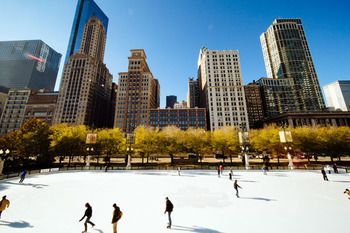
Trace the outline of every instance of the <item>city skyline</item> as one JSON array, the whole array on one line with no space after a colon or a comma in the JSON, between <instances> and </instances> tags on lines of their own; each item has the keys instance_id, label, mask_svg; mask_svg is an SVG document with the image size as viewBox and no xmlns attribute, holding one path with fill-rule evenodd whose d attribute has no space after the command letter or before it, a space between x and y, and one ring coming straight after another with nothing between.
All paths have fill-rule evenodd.
<instances>
[{"instance_id":1,"label":"city skyline","mask_svg":"<svg viewBox=\"0 0 350 233\"><path fill-rule=\"evenodd\" d=\"M349 17L346 11L350 3L337 0L337 4L317 3L313 1L301 4L297 2L289 7L287 2L273 6L276 2L250 4L242 1L235 2L225 1L218 3L214 1L192 1L188 3L184 1L171 2L165 1L152 1L156 4L133 1L122 1L117 3L106 0L94 0L109 18L109 32L107 36L106 57L105 62L110 69L116 83L118 78L118 73L127 69L127 57L131 48L143 48L148 55L150 67L161 86L161 107L165 106L165 95L177 95L181 101L186 99L188 77L196 75L196 66L197 58L200 48L205 46L211 49L225 50L238 49L241 55L242 75L244 84L266 76L264 62L259 40L260 34L265 31L275 18L301 18L304 26L305 31L321 86L336 80L349 79L345 68L349 66L349 61L345 55L350 53L350 46L346 43L350 37L350 29L348 24L338 22L349 22ZM60 1L53 1L43 4L32 4L39 1L5 1L3 2L4 12L0 17L8 23L0 26L1 31L7 32L1 35L0 40L40 39L46 42L65 57L77 1L64 2ZM61 78L63 62L63 58L55 88L57 91ZM18 16L16 21L6 20L14 15ZM309 12L312 6L313 12Z\"/></svg>"}]
</instances>

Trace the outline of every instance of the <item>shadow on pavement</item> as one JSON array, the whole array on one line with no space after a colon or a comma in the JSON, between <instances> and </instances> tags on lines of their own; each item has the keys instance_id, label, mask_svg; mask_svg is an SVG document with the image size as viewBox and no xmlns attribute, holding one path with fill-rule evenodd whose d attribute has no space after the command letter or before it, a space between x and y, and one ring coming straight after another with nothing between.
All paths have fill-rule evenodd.
<instances>
[{"instance_id":1,"label":"shadow on pavement","mask_svg":"<svg viewBox=\"0 0 350 233\"><path fill-rule=\"evenodd\" d=\"M188 227L176 225L173 225L171 229L174 230L180 231L184 231L198 233L223 233L223 232L212 229L201 227L196 226Z\"/></svg>"},{"instance_id":2,"label":"shadow on pavement","mask_svg":"<svg viewBox=\"0 0 350 233\"><path fill-rule=\"evenodd\" d=\"M5 226L13 228L32 228L33 226L29 223L25 221L19 221L11 222L0 220L0 226Z\"/></svg>"}]
</instances>

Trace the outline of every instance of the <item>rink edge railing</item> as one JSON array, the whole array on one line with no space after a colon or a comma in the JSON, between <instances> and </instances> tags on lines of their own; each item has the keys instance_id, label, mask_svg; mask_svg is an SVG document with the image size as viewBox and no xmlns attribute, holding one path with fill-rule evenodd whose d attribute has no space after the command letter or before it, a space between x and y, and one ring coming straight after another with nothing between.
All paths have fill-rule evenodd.
<instances>
[{"instance_id":1,"label":"rink edge railing","mask_svg":"<svg viewBox=\"0 0 350 233\"><path fill-rule=\"evenodd\" d=\"M40 174L44 174L56 172L75 171L102 171L106 172L106 166L72 166L70 167L59 167L42 169L28 170L28 175ZM126 170L124 171L133 170L177 170L178 166L151 166L147 167L141 166L134 166L130 167L120 166L112 166L108 167L107 171L121 171ZM181 170L217 170L217 166L210 166L207 165L203 166L181 166ZM260 171L262 166L252 166L248 169L242 166L236 166L232 167L233 171ZM12 178L20 176L20 172L16 172L14 173L4 174L0 175L0 180ZM298 167L292 170L322 170L321 169L323 166L313 166L311 167ZM270 171L284 171L291 170L288 166L271 167ZM340 173L350 173L350 167L338 167ZM231 169L231 166L225 166L226 171Z\"/></svg>"}]
</instances>

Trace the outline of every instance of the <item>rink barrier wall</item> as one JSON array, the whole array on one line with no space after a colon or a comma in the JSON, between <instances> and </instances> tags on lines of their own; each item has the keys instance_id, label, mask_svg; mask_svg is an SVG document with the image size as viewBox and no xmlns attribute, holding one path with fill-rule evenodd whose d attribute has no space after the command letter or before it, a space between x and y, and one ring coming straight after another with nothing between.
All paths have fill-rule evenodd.
<instances>
[{"instance_id":1,"label":"rink barrier wall","mask_svg":"<svg viewBox=\"0 0 350 233\"><path fill-rule=\"evenodd\" d=\"M217 166L212 166L205 165L201 166L152 166L148 167L140 166L133 166L129 167L121 166L114 166L108 167L107 171L140 170L176 170L180 167L182 171L185 170L217 170ZM73 171L105 171L106 167L104 166L73 166L69 167L65 167L57 168L59 167L43 169L28 170L28 175L43 174L58 172ZM245 167L241 166L239 167L235 166L231 169L234 171L260 171L262 166L250 166L250 169L246 169ZM0 175L0 180L14 178L20 176L20 171L15 173L4 174ZM307 170L321 170L322 166L313 166L307 168L303 167L299 167L293 170L300 170L298 171ZM283 171L292 170L288 166L280 166L271 168L270 171ZM338 167L339 173L350 173L350 167ZM232 167L226 166L224 170L228 171Z\"/></svg>"}]
</instances>

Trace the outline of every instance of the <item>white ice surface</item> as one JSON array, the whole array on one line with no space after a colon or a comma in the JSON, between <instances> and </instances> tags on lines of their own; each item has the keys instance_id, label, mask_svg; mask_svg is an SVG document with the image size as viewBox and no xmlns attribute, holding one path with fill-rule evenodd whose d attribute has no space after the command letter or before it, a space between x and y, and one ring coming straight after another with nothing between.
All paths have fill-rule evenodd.
<instances>
[{"instance_id":1,"label":"white ice surface","mask_svg":"<svg viewBox=\"0 0 350 233\"><path fill-rule=\"evenodd\" d=\"M18 179L0 180L0 197L6 194L11 203L10 208L3 212L0 222L0 233L77 233L83 231L83 222L78 222L85 210L84 205L88 201L93 209L92 221L96 224L95 228L89 228L88 232L105 233L112 232L111 217L113 209L112 204L117 202L124 214L118 225L118 233L160 233L164 232L221 233L255 233L262 232L277 233L350 232L350 200L342 193L350 184L350 178L348 174L329 175L330 182L323 182L320 172L287 172L270 172L266 177L260 172L234 172L234 178L244 188L240 190L241 199L235 198L232 182L228 180L227 172L219 179L214 171L181 171L182 175L178 176L176 171L117 171L105 173L103 171L93 172L85 171L36 175L28 176L23 185L18 183ZM164 212L166 195L174 203L173 226L171 230L166 229L167 218Z\"/></svg>"}]
</instances>

